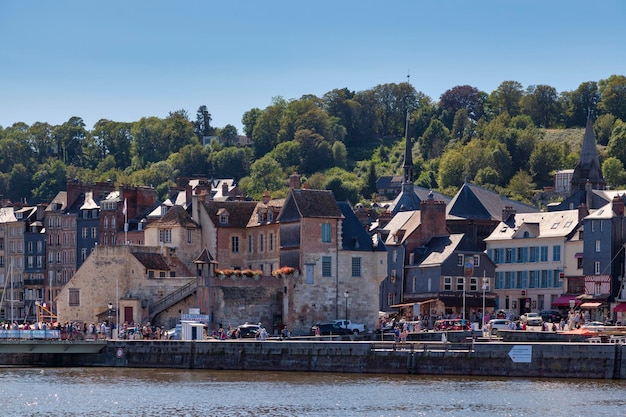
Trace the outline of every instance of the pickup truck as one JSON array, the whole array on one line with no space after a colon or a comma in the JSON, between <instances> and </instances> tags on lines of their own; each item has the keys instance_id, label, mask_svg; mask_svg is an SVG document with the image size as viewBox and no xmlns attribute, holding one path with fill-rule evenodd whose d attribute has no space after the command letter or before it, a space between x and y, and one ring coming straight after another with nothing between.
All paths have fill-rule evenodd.
<instances>
[{"instance_id":1,"label":"pickup truck","mask_svg":"<svg viewBox=\"0 0 626 417\"><path fill-rule=\"evenodd\" d=\"M365 331L365 327L363 324L359 324L353 323L349 320L335 320L335 324L340 327L346 329L351 330L353 334L357 334L366 332Z\"/></svg>"}]
</instances>

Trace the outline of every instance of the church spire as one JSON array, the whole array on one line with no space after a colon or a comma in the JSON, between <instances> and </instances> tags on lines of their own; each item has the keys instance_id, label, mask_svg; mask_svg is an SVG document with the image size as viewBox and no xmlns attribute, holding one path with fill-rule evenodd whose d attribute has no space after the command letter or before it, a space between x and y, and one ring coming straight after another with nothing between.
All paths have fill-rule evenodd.
<instances>
[{"instance_id":1,"label":"church spire","mask_svg":"<svg viewBox=\"0 0 626 417\"><path fill-rule=\"evenodd\" d=\"M579 160L572 175L570 192L573 194L579 191L585 190L585 185L588 181L594 190L601 190L605 189L605 181L603 177L597 151L596 140L593 129L593 123L590 115L588 115L587 122L580 153Z\"/></svg>"},{"instance_id":2,"label":"church spire","mask_svg":"<svg viewBox=\"0 0 626 417\"><path fill-rule=\"evenodd\" d=\"M407 185L410 185L411 192L413 189L413 173L412 150L412 142L409 136L409 130L410 112L409 107L407 102L406 116L405 127L405 146L404 153L403 176L402 185L403 191ZM410 74L407 74L407 84L410 85Z\"/></svg>"}]
</instances>

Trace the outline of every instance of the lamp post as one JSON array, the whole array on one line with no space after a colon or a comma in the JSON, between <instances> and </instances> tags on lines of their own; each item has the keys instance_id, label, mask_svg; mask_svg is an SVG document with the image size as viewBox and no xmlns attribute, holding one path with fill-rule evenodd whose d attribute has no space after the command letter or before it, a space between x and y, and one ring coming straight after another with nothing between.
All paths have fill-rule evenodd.
<instances>
[{"instance_id":1,"label":"lamp post","mask_svg":"<svg viewBox=\"0 0 626 417\"><path fill-rule=\"evenodd\" d=\"M482 309L481 330L482 328L484 333L485 318L486 316L485 308L486 308L485 298L486 290L489 280L485 275L485 272L484 275L482 279L482 284L483 298Z\"/></svg>"},{"instance_id":2,"label":"lamp post","mask_svg":"<svg viewBox=\"0 0 626 417\"><path fill-rule=\"evenodd\" d=\"M344 292L345 302L345 326L347 330L348 324L347 322L348 318L348 302L349 292L347 291Z\"/></svg>"},{"instance_id":3,"label":"lamp post","mask_svg":"<svg viewBox=\"0 0 626 417\"><path fill-rule=\"evenodd\" d=\"M108 307L108 324L111 334L111 338L112 336L112 326L111 322L113 305L109 300L107 307Z\"/></svg>"}]
</instances>

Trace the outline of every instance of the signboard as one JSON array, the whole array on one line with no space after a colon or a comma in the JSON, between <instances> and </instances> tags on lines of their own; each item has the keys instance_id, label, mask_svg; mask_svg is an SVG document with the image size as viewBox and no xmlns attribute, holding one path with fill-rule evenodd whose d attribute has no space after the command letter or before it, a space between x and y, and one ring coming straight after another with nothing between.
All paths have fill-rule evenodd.
<instances>
[{"instance_id":1,"label":"signboard","mask_svg":"<svg viewBox=\"0 0 626 417\"><path fill-rule=\"evenodd\" d=\"M532 345L515 345L510 351L508 355L514 363L532 363Z\"/></svg>"},{"instance_id":2,"label":"signboard","mask_svg":"<svg viewBox=\"0 0 626 417\"><path fill-rule=\"evenodd\" d=\"M209 321L209 315L195 314L181 314L181 320L184 321L189 321L203 323L208 325Z\"/></svg>"}]
</instances>

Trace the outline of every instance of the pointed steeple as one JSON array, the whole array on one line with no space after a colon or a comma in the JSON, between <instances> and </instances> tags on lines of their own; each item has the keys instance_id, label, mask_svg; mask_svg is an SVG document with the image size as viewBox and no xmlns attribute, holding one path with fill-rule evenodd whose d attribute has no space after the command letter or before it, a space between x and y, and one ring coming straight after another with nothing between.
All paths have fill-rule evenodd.
<instances>
[{"instance_id":1,"label":"pointed steeple","mask_svg":"<svg viewBox=\"0 0 626 417\"><path fill-rule=\"evenodd\" d=\"M401 189L401 191L394 201L391 211L395 214L399 211L419 210L420 208L421 201L415 192L414 183L413 185L414 177L412 155L412 142L409 133L410 110L407 104L405 127L405 147L404 152L403 175ZM409 77L407 74L407 84Z\"/></svg>"},{"instance_id":2,"label":"pointed steeple","mask_svg":"<svg viewBox=\"0 0 626 417\"><path fill-rule=\"evenodd\" d=\"M605 190L605 181L603 177L597 151L595 135L593 129L593 123L591 117L588 117L580 153L579 160L572 175L570 193L574 194L585 189L585 185L588 181L591 185L592 189L601 190Z\"/></svg>"}]
</instances>

